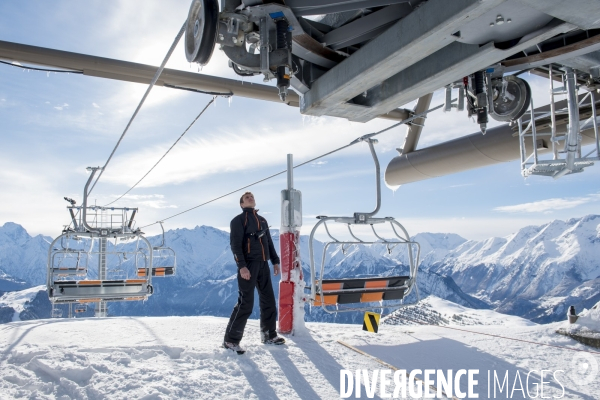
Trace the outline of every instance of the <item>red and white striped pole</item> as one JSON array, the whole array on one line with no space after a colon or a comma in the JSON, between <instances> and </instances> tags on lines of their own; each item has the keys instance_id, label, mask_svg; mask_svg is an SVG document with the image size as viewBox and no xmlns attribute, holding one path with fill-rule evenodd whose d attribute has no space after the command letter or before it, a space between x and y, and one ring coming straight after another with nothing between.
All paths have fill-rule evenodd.
<instances>
[{"instance_id":1,"label":"red and white striped pole","mask_svg":"<svg viewBox=\"0 0 600 400\"><path fill-rule=\"evenodd\" d=\"M300 262L299 241L300 234L299 230L302 224L301 192L293 189L293 154L287 154L287 190L282 190L282 208L280 236L281 278L279 290L279 332L284 334L291 333L297 328L304 325L304 314L303 291L304 284L302 270Z\"/></svg>"}]
</instances>

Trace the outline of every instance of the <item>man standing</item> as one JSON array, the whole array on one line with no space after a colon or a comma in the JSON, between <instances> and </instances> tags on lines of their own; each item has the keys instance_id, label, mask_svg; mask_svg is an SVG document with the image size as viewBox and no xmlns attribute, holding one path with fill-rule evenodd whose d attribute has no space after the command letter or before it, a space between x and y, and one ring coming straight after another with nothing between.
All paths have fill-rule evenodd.
<instances>
[{"instance_id":1,"label":"man standing","mask_svg":"<svg viewBox=\"0 0 600 400\"><path fill-rule=\"evenodd\" d=\"M274 275L279 275L279 258L274 248L266 219L257 214L255 199L252 193L246 191L239 200L243 211L230 222L230 246L237 264L238 270L237 278L238 282L238 301L234 308L225 332L223 347L243 355L244 351L239 345L243 335L246 323L252 312L254 301L254 288L258 290L259 296L261 339L262 343L280 345L285 343L285 339L278 337L276 331L277 309L270 276L269 259L273 265Z\"/></svg>"}]
</instances>

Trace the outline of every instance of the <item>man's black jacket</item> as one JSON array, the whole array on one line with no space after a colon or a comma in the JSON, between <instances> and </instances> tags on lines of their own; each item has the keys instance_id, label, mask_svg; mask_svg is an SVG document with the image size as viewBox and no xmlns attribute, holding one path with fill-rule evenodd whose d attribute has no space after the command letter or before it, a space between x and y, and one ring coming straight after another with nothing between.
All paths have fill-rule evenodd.
<instances>
[{"instance_id":1,"label":"man's black jacket","mask_svg":"<svg viewBox=\"0 0 600 400\"><path fill-rule=\"evenodd\" d=\"M230 226L230 246L239 269L245 267L248 262L253 261L265 261L269 260L275 265L281 262L275 250L266 219L258 215L255 209L251 208L243 208L243 212L231 220Z\"/></svg>"}]
</instances>

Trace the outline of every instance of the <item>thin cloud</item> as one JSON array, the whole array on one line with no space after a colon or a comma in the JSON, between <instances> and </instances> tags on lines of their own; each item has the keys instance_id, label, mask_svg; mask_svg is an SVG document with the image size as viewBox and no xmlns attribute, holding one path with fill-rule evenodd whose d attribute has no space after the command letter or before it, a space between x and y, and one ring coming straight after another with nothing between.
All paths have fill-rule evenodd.
<instances>
[{"instance_id":1,"label":"thin cloud","mask_svg":"<svg viewBox=\"0 0 600 400\"><path fill-rule=\"evenodd\" d=\"M463 187L474 186L474 184L472 183L466 183L468 184L463 184L451 185L450 188L458 188Z\"/></svg>"},{"instance_id":2,"label":"thin cloud","mask_svg":"<svg viewBox=\"0 0 600 400\"><path fill-rule=\"evenodd\" d=\"M556 198L515 205L497 207L493 209L495 211L509 213L545 213L554 211L574 208L587 203L600 200L600 194L594 194L585 197L565 198Z\"/></svg>"},{"instance_id":3,"label":"thin cloud","mask_svg":"<svg viewBox=\"0 0 600 400\"><path fill-rule=\"evenodd\" d=\"M323 151L336 148L349 142L363 133L365 129L362 125L356 125L344 130L344 135L327 135L341 124L338 120L322 119L310 125L310 129L295 126L285 132L266 127L240 127L236 133L229 133L225 131L205 132L201 135L192 136L182 141L140 185L140 187L154 187L169 184L178 184L220 173L239 171L270 166L285 168L285 157L278 158L262 156L243 163L239 160L247 160L248 154L265 154L265 143L269 143L269 154L288 154L293 152L297 162L313 157ZM112 168L104 176L108 181L121 184L130 184L138 179L142 172L147 170L163 155L168 144L149 147L117 156L113 162ZM345 151L343 155L365 153L368 149L358 145ZM136 165L136 171L129 173L122 172L131 170L130 165ZM315 143L319 143L319 147L315 147Z\"/></svg>"},{"instance_id":4,"label":"thin cloud","mask_svg":"<svg viewBox=\"0 0 600 400\"><path fill-rule=\"evenodd\" d=\"M92 105L94 108L100 108L100 107L97 103L93 102Z\"/></svg>"},{"instance_id":5,"label":"thin cloud","mask_svg":"<svg viewBox=\"0 0 600 400\"><path fill-rule=\"evenodd\" d=\"M175 209L179 207L172 204L168 204L166 200L164 200L164 195L160 194L138 195L127 194L121 199L132 201L137 206L143 208L145 207L155 209ZM120 195L114 195L114 194L109 197L116 198L120 197Z\"/></svg>"},{"instance_id":6,"label":"thin cloud","mask_svg":"<svg viewBox=\"0 0 600 400\"><path fill-rule=\"evenodd\" d=\"M65 103L61 106L55 106L54 109L61 111L65 108L68 108L69 106L69 104Z\"/></svg>"},{"instance_id":7,"label":"thin cloud","mask_svg":"<svg viewBox=\"0 0 600 400\"><path fill-rule=\"evenodd\" d=\"M166 204L166 201L160 200L153 201L149 200L150 201L143 201L139 202L139 205L144 206L151 208L158 209L174 209L179 208L175 205L172 205Z\"/></svg>"},{"instance_id":8,"label":"thin cloud","mask_svg":"<svg viewBox=\"0 0 600 400\"><path fill-rule=\"evenodd\" d=\"M159 194L143 195L132 195L128 194L122 197L125 199L137 200L154 199L163 199L164 195ZM120 195L110 195L115 198L116 198L120 197Z\"/></svg>"}]
</instances>

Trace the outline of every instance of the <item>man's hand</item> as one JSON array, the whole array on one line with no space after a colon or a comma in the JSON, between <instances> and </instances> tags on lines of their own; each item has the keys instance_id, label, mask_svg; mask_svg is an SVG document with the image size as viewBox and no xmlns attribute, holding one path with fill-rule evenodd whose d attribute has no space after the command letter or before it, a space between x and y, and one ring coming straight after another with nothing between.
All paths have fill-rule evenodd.
<instances>
[{"instance_id":1,"label":"man's hand","mask_svg":"<svg viewBox=\"0 0 600 400\"><path fill-rule=\"evenodd\" d=\"M273 268L274 270L274 276L277 276L280 272L280 268L279 264L274 264Z\"/></svg>"},{"instance_id":2,"label":"man's hand","mask_svg":"<svg viewBox=\"0 0 600 400\"><path fill-rule=\"evenodd\" d=\"M242 267L240 270L240 275L243 279L248 280L250 280L251 275L247 267Z\"/></svg>"}]
</instances>

